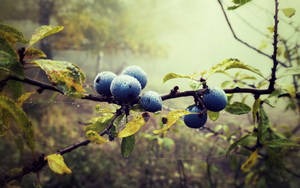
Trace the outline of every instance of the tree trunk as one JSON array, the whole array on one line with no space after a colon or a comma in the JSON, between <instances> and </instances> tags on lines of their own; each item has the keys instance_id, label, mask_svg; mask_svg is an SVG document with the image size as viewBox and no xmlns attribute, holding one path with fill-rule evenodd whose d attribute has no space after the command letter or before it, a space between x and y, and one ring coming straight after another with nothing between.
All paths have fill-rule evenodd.
<instances>
[{"instance_id":1,"label":"tree trunk","mask_svg":"<svg viewBox=\"0 0 300 188\"><path fill-rule=\"evenodd\" d=\"M53 9L54 1L52 0L39 0L39 20L38 20L40 25L49 25L50 23L50 19ZM53 57L52 53L51 44L48 38L46 38L40 41L40 49L46 54L48 59L52 59Z\"/></svg>"}]
</instances>

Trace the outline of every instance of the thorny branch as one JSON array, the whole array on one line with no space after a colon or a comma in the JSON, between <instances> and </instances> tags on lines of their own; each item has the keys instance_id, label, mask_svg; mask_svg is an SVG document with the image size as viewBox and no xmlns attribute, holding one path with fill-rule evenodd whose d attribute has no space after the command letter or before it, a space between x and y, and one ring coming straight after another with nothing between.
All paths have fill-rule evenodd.
<instances>
[{"instance_id":1,"label":"thorny branch","mask_svg":"<svg viewBox=\"0 0 300 188\"><path fill-rule=\"evenodd\" d=\"M264 56L270 58L268 59L273 59L273 57L268 54L267 54L251 45L248 43L240 39L236 34L233 28L229 19L222 3L221 0L217 0L221 8L224 15L226 21L234 38L239 42L243 44L249 48ZM286 65L282 62L278 61L278 63L284 67L287 67L287 65Z\"/></svg>"},{"instance_id":2,"label":"thorny branch","mask_svg":"<svg viewBox=\"0 0 300 188\"><path fill-rule=\"evenodd\" d=\"M279 24L278 15L278 4L279 6L278 0L275 0L275 5L274 22L274 26L273 43L273 56L272 54L273 65L271 74L271 78L270 80L268 89L270 90L274 90L274 88L276 80L276 73L278 64L277 55L278 45L277 47L278 41L278 22Z\"/></svg>"}]
</instances>

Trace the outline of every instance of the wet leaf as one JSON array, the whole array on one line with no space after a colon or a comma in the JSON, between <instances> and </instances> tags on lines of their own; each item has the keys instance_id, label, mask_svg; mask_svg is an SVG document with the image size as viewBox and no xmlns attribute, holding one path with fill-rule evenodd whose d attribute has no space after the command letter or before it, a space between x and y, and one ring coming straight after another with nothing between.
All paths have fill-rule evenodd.
<instances>
[{"instance_id":1,"label":"wet leaf","mask_svg":"<svg viewBox=\"0 0 300 188\"><path fill-rule=\"evenodd\" d=\"M98 144L102 144L108 142L108 140L101 136L96 132L92 130L90 130L86 132L86 138L92 142Z\"/></svg>"},{"instance_id":2,"label":"wet leaf","mask_svg":"<svg viewBox=\"0 0 300 188\"><path fill-rule=\"evenodd\" d=\"M113 114L107 114L107 115L99 117L94 118L93 117L90 121L91 124L85 127L85 131L88 132L86 131L92 130L96 132L102 132L108 125L111 121L111 119L113 116Z\"/></svg>"},{"instance_id":3,"label":"wet leaf","mask_svg":"<svg viewBox=\"0 0 300 188\"><path fill-rule=\"evenodd\" d=\"M35 43L48 36L56 33L61 31L65 27L61 26L55 26L47 25L43 25L36 29L31 38L29 42L29 46L27 47L29 47L35 44Z\"/></svg>"},{"instance_id":4,"label":"wet leaf","mask_svg":"<svg viewBox=\"0 0 300 188\"><path fill-rule=\"evenodd\" d=\"M83 96L83 94L85 91L82 84L85 80L85 76L81 70L78 66L69 62L63 61L55 61L47 59L42 59L38 60L35 60L31 63L34 63L41 67L40 68L44 70L48 77L51 83L55 85L66 95L79 98Z\"/></svg>"},{"instance_id":5,"label":"wet leaf","mask_svg":"<svg viewBox=\"0 0 300 188\"><path fill-rule=\"evenodd\" d=\"M52 171L58 174L70 174L72 173L71 169L68 168L64 161L64 159L62 155L58 154L52 154L47 156L46 155L45 160L47 160L49 166Z\"/></svg>"},{"instance_id":6,"label":"wet leaf","mask_svg":"<svg viewBox=\"0 0 300 188\"><path fill-rule=\"evenodd\" d=\"M127 137L132 135L139 131L139 130L146 122L143 117L142 113L139 113L134 119L126 124L124 129L122 130L118 133L118 137L123 138L123 137Z\"/></svg>"},{"instance_id":7,"label":"wet leaf","mask_svg":"<svg viewBox=\"0 0 300 188\"><path fill-rule=\"evenodd\" d=\"M166 118L167 118L167 122L165 126L162 129L156 130L153 131L154 134L158 134L166 132L170 127L174 125L177 121L178 120L183 116L186 115L191 114L191 113L185 110L177 110L169 112Z\"/></svg>"}]
</instances>

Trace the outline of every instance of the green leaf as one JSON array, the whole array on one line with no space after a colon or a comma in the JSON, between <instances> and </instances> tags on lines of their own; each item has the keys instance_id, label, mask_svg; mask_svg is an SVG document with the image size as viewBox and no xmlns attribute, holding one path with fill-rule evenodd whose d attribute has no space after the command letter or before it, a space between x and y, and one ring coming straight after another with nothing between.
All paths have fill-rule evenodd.
<instances>
[{"instance_id":1,"label":"green leaf","mask_svg":"<svg viewBox=\"0 0 300 188\"><path fill-rule=\"evenodd\" d=\"M242 69L247 70L256 74L264 78L263 74L257 69L249 65L244 64L244 63L237 59L231 58L229 59L227 59L220 63L212 67L208 72L207 78L208 77L215 73L222 73L228 70L238 68L238 69Z\"/></svg>"},{"instance_id":2,"label":"green leaf","mask_svg":"<svg viewBox=\"0 0 300 188\"><path fill-rule=\"evenodd\" d=\"M87 139L94 143L98 144L102 144L108 142L108 140L101 136L96 132L92 130L88 130L90 131L87 131L85 135Z\"/></svg>"},{"instance_id":3,"label":"green leaf","mask_svg":"<svg viewBox=\"0 0 300 188\"><path fill-rule=\"evenodd\" d=\"M285 69L282 75L279 76L282 77L283 77L295 75L300 75L300 66L296 66L298 67L287 68Z\"/></svg>"},{"instance_id":4,"label":"green leaf","mask_svg":"<svg viewBox=\"0 0 300 188\"><path fill-rule=\"evenodd\" d=\"M142 113L139 113L134 119L126 124L125 128L118 133L118 136L119 138L128 137L134 134L139 131L140 128L146 123L145 121Z\"/></svg>"},{"instance_id":5,"label":"green leaf","mask_svg":"<svg viewBox=\"0 0 300 188\"><path fill-rule=\"evenodd\" d=\"M14 139L14 141L18 150L19 150L19 154L20 160L19 158L20 162L23 156L24 150L24 145L23 138L20 136L16 136Z\"/></svg>"},{"instance_id":6,"label":"green leaf","mask_svg":"<svg viewBox=\"0 0 300 188\"><path fill-rule=\"evenodd\" d=\"M9 34L15 38L16 42L27 43L28 41L24 38L23 33L17 30L16 28L3 24L0 23L0 30Z\"/></svg>"},{"instance_id":7,"label":"green leaf","mask_svg":"<svg viewBox=\"0 0 300 188\"><path fill-rule=\"evenodd\" d=\"M282 88L282 89L289 93L289 95L293 98L297 97L296 96L296 89L293 84L286 84L280 87Z\"/></svg>"},{"instance_id":8,"label":"green leaf","mask_svg":"<svg viewBox=\"0 0 300 188\"><path fill-rule=\"evenodd\" d=\"M264 107L260 107L258 111L259 112L258 127L258 138L261 143L264 144L265 140L267 140L269 136L268 132L269 124L269 119L263 108Z\"/></svg>"},{"instance_id":9,"label":"green leaf","mask_svg":"<svg viewBox=\"0 0 300 188\"><path fill-rule=\"evenodd\" d=\"M93 117L90 121L91 124L85 127L85 132L90 131L88 130L92 130L98 132L102 132L108 125L111 121L111 119L113 116L113 114L107 114L107 115L99 117L94 118Z\"/></svg>"},{"instance_id":10,"label":"green leaf","mask_svg":"<svg viewBox=\"0 0 300 188\"><path fill-rule=\"evenodd\" d=\"M21 131L24 135L25 140L30 149L34 150L35 145L34 138L33 128L31 123L26 114L19 105L17 105L14 101L9 98L0 95L0 109L4 110L5 111L15 120Z\"/></svg>"},{"instance_id":11,"label":"green leaf","mask_svg":"<svg viewBox=\"0 0 300 188\"><path fill-rule=\"evenodd\" d=\"M47 57L45 53L42 51L38 49L34 48L27 48L25 52L24 60L32 59L37 58L43 58Z\"/></svg>"},{"instance_id":12,"label":"green leaf","mask_svg":"<svg viewBox=\"0 0 300 188\"><path fill-rule=\"evenodd\" d=\"M0 51L3 51L11 55L11 57L16 58L14 59L18 59L18 56L14 46L11 44L7 36L5 35L7 34L0 31Z\"/></svg>"},{"instance_id":13,"label":"green leaf","mask_svg":"<svg viewBox=\"0 0 300 188\"><path fill-rule=\"evenodd\" d=\"M253 104L252 109L252 114L254 125L255 123L257 118L257 114L258 110L260 107L261 100L259 97L258 100L257 98Z\"/></svg>"},{"instance_id":14,"label":"green leaf","mask_svg":"<svg viewBox=\"0 0 300 188\"><path fill-rule=\"evenodd\" d=\"M236 5L230 6L226 9L230 10L234 10L242 6L251 1L253 0L233 0L232 2Z\"/></svg>"},{"instance_id":15,"label":"green leaf","mask_svg":"<svg viewBox=\"0 0 300 188\"><path fill-rule=\"evenodd\" d=\"M72 172L67 166L64 161L64 159L62 155L58 154L52 154L47 156L46 155L45 160L47 160L49 166L52 171L59 174L71 174Z\"/></svg>"},{"instance_id":16,"label":"green leaf","mask_svg":"<svg viewBox=\"0 0 300 188\"><path fill-rule=\"evenodd\" d=\"M0 137L6 135L7 131L8 131L10 126L10 122L9 115L7 111L0 108Z\"/></svg>"},{"instance_id":17,"label":"green leaf","mask_svg":"<svg viewBox=\"0 0 300 188\"><path fill-rule=\"evenodd\" d=\"M61 31L65 27L61 26L54 26L48 25L44 25L36 29L31 38L29 42L29 46L28 47L32 46L33 45L40 40L48 36L56 33Z\"/></svg>"},{"instance_id":18,"label":"green leaf","mask_svg":"<svg viewBox=\"0 0 300 188\"><path fill-rule=\"evenodd\" d=\"M271 141L266 141L265 143L268 147L275 148L291 147L299 147L300 145L294 142L287 139L281 138L276 138L274 139L269 140Z\"/></svg>"},{"instance_id":19,"label":"green leaf","mask_svg":"<svg viewBox=\"0 0 300 188\"><path fill-rule=\"evenodd\" d=\"M290 18L295 15L296 11L294 8L285 8L281 9L285 16L289 18Z\"/></svg>"},{"instance_id":20,"label":"green leaf","mask_svg":"<svg viewBox=\"0 0 300 188\"><path fill-rule=\"evenodd\" d=\"M281 89L277 89L273 91L268 97L269 98L275 97L276 98L280 95L284 93L285 93L285 91Z\"/></svg>"},{"instance_id":21,"label":"green leaf","mask_svg":"<svg viewBox=\"0 0 300 188\"><path fill-rule=\"evenodd\" d=\"M244 136L235 141L233 144L232 143L228 149L227 148L226 155L227 155L234 149L238 146L245 140L251 136L253 135L250 134L248 134Z\"/></svg>"},{"instance_id":22,"label":"green leaf","mask_svg":"<svg viewBox=\"0 0 300 188\"><path fill-rule=\"evenodd\" d=\"M256 149L250 156L247 160L248 161L246 161L242 164L241 169L242 170L245 172L247 172L251 170L251 169L255 164L258 158L258 150Z\"/></svg>"},{"instance_id":23,"label":"green leaf","mask_svg":"<svg viewBox=\"0 0 300 188\"><path fill-rule=\"evenodd\" d=\"M13 56L7 52L3 51L0 51L0 70L2 70L6 72L11 75L17 76L21 78L23 78L23 69L20 63L18 62L17 58Z\"/></svg>"},{"instance_id":24,"label":"green leaf","mask_svg":"<svg viewBox=\"0 0 300 188\"><path fill-rule=\"evenodd\" d=\"M219 112L215 112L207 110L207 113L209 117L212 121L216 121L219 117Z\"/></svg>"},{"instance_id":25,"label":"green leaf","mask_svg":"<svg viewBox=\"0 0 300 188\"><path fill-rule=\"evenodd\" d=\"M169 128L175 124L179 118L185 115L190 114L191 114L191 113L185 110L177 110L169 112L166 118L167 118L167 122L165 126L162 129L156 130L153 131L154 134L158 134L166 132Z\"/></svg>"},{"instance_id":26,"label":"green leaf","mask_svg":"<svg viewBox=\"0 0 300 188\"><path fill-rule=\"evenodd\" d=\"M163 84L164 83L169 80L177 78L185 78L189 79L194 80L195 77L199 75L200 74L196 73L189 75L182 75L174 73L168 73L168 74L164 76L163 80Z\"/></svg>"},{"instance_id":27,"label":"green leaf","mask_svg":"<svg viewBox=\"0 0 300 188\"><path fill-rule=\"evenodd\" d=\"M262 50L268 47L268 43L267 42L263 40L262 42L261 40L261 43L259 47L257 48L260 50ZM269 27L268 28L269 30Z\"/></svg>"},{"instance_id":28,"label":"green leaf","mask_svg":"<svg viewBox=\"0 0 300 188\"><path fill-rule=\"evenodd\" d=\"M167 150L171 150L173 147L174 149L175 143L171 138L169 138L166 137L162 139L162 141L163 147L167 149Z\"/></svg>"},{"instance_id":29,"label":"green leaf","mask_svg":"<svg viewBox=\"0 0 300 188\"><path fill-rule=\"evenodd\" d=\"M221 88L225 88L230 84L234 83L234 82L230 80L227 80L221 83Z\"/></svg>"},{"instance_id":30,"label":"green leaf","mask_svg":"<svg viewBox=\"0 0 300 188\"><path fill-rule=\"evenodd\" d=\"M251 108L247 105L243 103L237 102L233 102L235 103L229 104L227 105L225 109L225 111L230 113L233 114L237 115L246 114L251 111Z\"/></svg>"},{"instance_id":31,"label":"green leaf","mask_svg":"<svg viewBox=\"0 0 300 188\"><path fill-rule=\"evenodd\" d=\"M78 66L69 62L63 61L55 61L47 59L41 59L39 60L35 60L31 63L34 63L41 67L40 68L44 70L47 75L50 82L57 86L64 94L70 96L79 98L83 96L83 94L85 91L82 84L85 80L85 76L81 70Z\"/></svg>"},{"instance_id":32,"label":"green leaf","mask_svg":"<svg viewBox=\"0 0 300 188\"><path fill-rule=\"evenodd\" d=\"M128 137L124 137L122 140L121 147L121 153L123 158L128 158L131 153L133 152L135 144L135 135L132 135Z\"/></svg>"}]
</instances>

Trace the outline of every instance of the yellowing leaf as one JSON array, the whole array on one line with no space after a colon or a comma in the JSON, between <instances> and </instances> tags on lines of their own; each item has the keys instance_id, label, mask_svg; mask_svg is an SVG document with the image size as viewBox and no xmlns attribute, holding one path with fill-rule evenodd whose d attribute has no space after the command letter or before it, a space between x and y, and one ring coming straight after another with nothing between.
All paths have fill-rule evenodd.
<instances>
[{"instance_id":1,"label":"yellowing leaf","mask_svg":"<svg viewBox=\"0 0 300 188\"><path fill-rule=\"evenodd\" d=\"M281 9L286 17L290 18L295 15L296 10L293 8L283 8L285 9Z\"/></svg>"},{"instance_id":2,"label":"yellowing leaf","mask_svg":"<svg viewBox=\"0 0 300 188\"><path fill-rule=\"evenodd\" d=\"M275 27L271 26L266 28L272 33L274 32L274 28Z\"/></svg>"},{"instance_id":3,"label":"yellowing leaf","mask_svg":"<svg viewBox=\"0 0 300 188\"><path fill-rule=\"evenodd\" d=\"M42 51L38 49L34 48L27 48L25 52L24 60L26 60L36 58L47 57L45 53Z\"/></svg>"},{"instance_id":4,"label":"yellowing leaf","mask_svg":"<svg viewBox=\"0 0 300 188\"><path fill-rule=\"evenodd\" d=\"M285 84L287 85L282 86L282 89L288 92L292 98L295 98L296 96L296 90L294 86L295 85L289 84Z\"/></svg>"},{"instance_id":5,"label":"yellowing leaf","mask_svg":"<svg viewBox=\"0 0 300 188\"><path fill-rule=\"evenodd\" d=\"M40 40L48 36L56 33L62 30L63 30L64 27L62 26L54 26L48 25L44 25L36 29L32 36L32 37L29 42L29 46L28 47L32 46L34 44Z\"/></svg>"},{"instance_id":6,"label":"yellowing leaf","mask_svg":"<svg viewBox=\"0 0 300 188\"><path fill-rule=\"evenodd\" d=\"M257 69L249 65L244 64L244 63L237 59L231 58L229 59L227 59L220 63L212 67L208 72L207 77L208 77L215 73L222 73L230 69L234 69L235 68L247 70L256 74L264 78L263 74Z\"/></svg>"},{"instance_id":7,"label":"yellowing leaf","mask_svg":"<svg viewBox=\"0 0 300 188\"><path fill-rule=\"evenodd\" d=\"M259 97L258 100L257 98L253 104L252 109L252 115L254 124L255 124L257 117L256 119L257 113L258 111L260 106L261 100Z\"/></svg>"},{"instance_id":8,"label":"yellowing leaf","mask_svg":"<svg viewBox=\"0 0 300 188\"><path fill-rule=\"evenodd\" d=\"M248 161L246 161L242 164L241 169L242 170L245 172L251 171L250 170L255 164L257 160L258 156L258 150L255 150L250 156L247 160Z\"/></svg>"},{"instance_id":9,"label":"yellowing leaf","mask_svg":"<svg viewBox=\"0 0 300 188\"><path fill-rule=\"evenodd\" d=\"M52 154L47 156L46 155L45 160L47 160L49 166L52 171L59 174L71 174L72 172L67 166L64 161L63 156L59 154Z\"/></svg>"},{"instance_id":10,"label":"yellowing leaf","mask_svg":"<svg viewBox=\"0 0 300 188\"><path fill-rule=\"evenodd\" d=\"M267 42L263 40L262 42L261 40L261 43L258 49L261 50L262 50L266 48L267 48L268 44Z\"/></svg>"},{"instance_id":11,"label":"yellowing leaf","mask_svg":"<svg viewBox=\"0 0 300 188\"><path fill-rule=\"evenodd\" d=\"M5 96L1 96L0 94L0 110L3 110L3 113L4 111L7 117L8 115L13 118L16 122L20 131L21 131L24 136L24 138L26 142L30 149L34 150L35 144L34 136L34 132L32 124L27 115L20 106L16 104L13 100Z\"/></svg>"},{"instance_id":12,"label":"yellowing leaf","mask_svg":"<svg viewBox=\"0 0 300 188\"><path fill-rule=\"evenodd\" d=\"M86 132L90 130L92 130L98 132L102 132L108 125L111 121L111 119L113 116L113 114L106 114L108 115L92 118L89 123L92 123L84 128Z\"/></svg>"},{"instance_id":13,"label":"yellowing leaf","mask_svg":"<svg viewBox=\"0 0 300 188\"><path fill-rule=\"evenodd\" d=\"M137 116L131 121L126 124L125 128L118 133L118 137L120 137L121 138L130 136L134 134L146 123L144 119L142 114L140 114Z\"/></svg>"},{"instance_id":14,"label":"yellowing leaf","mask_svg":"<svg viewBox=\"0 0 300 188\"><path fill-rule=\"evenodd\" d=\"M102 144L108 142L108 140L101 136L96 132L92 130L90 130L86 132L86 138L92 142L98 144Z\"/></svg>"},{"instance_id":15,"label":"yellowing leaf","mask_svg":"<svg viewBox=\"0 0 300 188\"><path fill-rule=\"evenodd\" d=\"M168 73L168 74L164 76L163 80L163 84L164 83L169 80L171 79L180 78L185 78L194 80L195 77L201 75L197 73L194 73L190 75L182 75L174 73Z\"/></svg>"},{"instance_id":16,"label":"yellowing leaf","mask_svg":"<svg viewBox=\"0 0 300 188\"><path fill-rule=\"evenodd\" d=\"M34 63L38 65L42 69L46 72L47 75L50 82L57 86L65 95L76 97L81 97L85 91L85 90L82 85L85 80L85 76L79 67L76 65L66 61L55 61L48 59L38 59L40 60L35 60L31 63Z\"/></svg>"},{"instance_id":17,"label":"yellowing leaf","mask_svg":"<svg viewBox=\"0 0 300 188\"><path fill-rule=\"evenodd\" d=\"M166 118L167 118L167 122L165 126L162 129L156 130L153 131L154 134L158 134L166 132L169 128L175 124L179 118L185 115L190 114L191 114L191 113L185 110L177 110L169 112Z\"/></svg>"},{"instance_id":18,"label":"yellowing leaf","mask_svg":"<svg viewBox=\"0 0 300 188\"><path fill-rule=\"evenodd\" d=\"M36 93L34 92L29 92L25 93L18 98L17 100L17 104L21 107L26 100L32 95Z\"/></svg>"},{"instance_id":19,"label":"yellowing leaf","mask_svg":"<svg viewBox=\"0 0 300 188\"><path fill-rule=\"evenodd\" d=\"M16 42L27 43L28 41L24 38L23 33L19 31L15 28L8 25L2 24L0 22L0 31L7 33L13 37L16 41Z\"/></svg>"}]
</instances>

